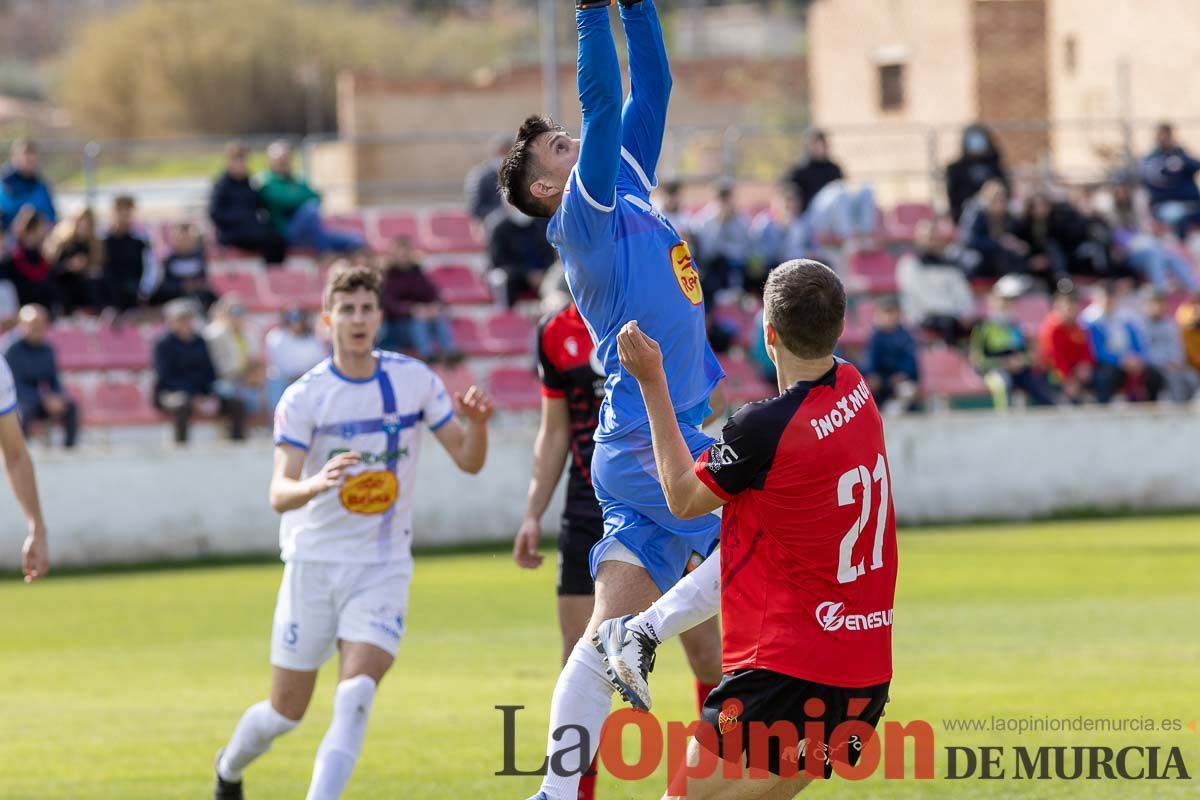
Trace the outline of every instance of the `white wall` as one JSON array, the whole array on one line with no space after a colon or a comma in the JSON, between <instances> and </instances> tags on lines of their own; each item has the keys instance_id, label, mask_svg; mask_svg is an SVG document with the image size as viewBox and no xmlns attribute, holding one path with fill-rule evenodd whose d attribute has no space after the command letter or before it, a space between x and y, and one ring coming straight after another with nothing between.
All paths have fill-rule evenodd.
<instances>
[{"instance_id":1,"label":"white wall","mask_svg":"<svg viewBox=\"0 0 1200 800\"><path fill-rule=\"evenodd\" d=\"M898 518L908 523L1024 518L1077 509L1136 510L1200 507L1200 413L1172 409L1053 409L1005 415L968 412L888 420L888 440ZM156 449L38 454L38 474L51 538L52 558L59 565L154 561L211 554L270 553L276 549L277 520L265 500L272 456L266 439L242 447L213 443L182 451ZM435 443L424 449L417 484L416 545L421 546L507 540L515 532L522 514L535 426L529 418L506 418L493 431L490 462L480 477L459 474ZM11 493L0 488L0 569L17 567L23 525ZM547 535L556 534L560 493L543 521Z\"/></svg>"}]
</instances>

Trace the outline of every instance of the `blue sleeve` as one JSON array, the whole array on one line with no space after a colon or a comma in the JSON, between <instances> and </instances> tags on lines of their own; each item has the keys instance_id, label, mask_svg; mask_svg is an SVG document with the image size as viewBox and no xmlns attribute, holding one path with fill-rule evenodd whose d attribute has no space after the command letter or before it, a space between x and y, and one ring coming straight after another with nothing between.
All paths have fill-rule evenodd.
<instances>
[{"instance_id":1,"label":"blue sleeve","mask_svg":"<svg viewBox=\"0 0 1200 800\"><path fill-rule=\"evenodd\" d=\"M653 0L644 0L637 5L621 8L621 16L628 44L630 80L630 92L622 113L622 145L625 155L648 193L656 186L655 172L661 151L672 81L662 29Z\"/></svg>"},{"instance_id":2,"label":"blue sleeve","mask_svg":"<svg viewBox=\"0 0 1200 800\"><path fill-rule=\"evenodd\" d=\"M577 11L576 16L579 39L577 83L582 108L581 147L577 167L579 183L585 193L597 206L611 211L615 201L615 185L620 162L621 108L621 80L620 67L606 7Z\"/></svg>"},{"instance_id":3,"label":"blue sleeve","mask_svg":"<svg viewBox=\"0 0 1200 800\"><path fill-rule=\"evenodd\" d=\"M1126 327L1129 335L1131 351L1134 355L1145 358L1145 350L1143 341L1138 326L1131 323L1126 323Z\"/></svg>"},{"instance_id":4,"label":"blue sleeve","mask_svg":"<svg viewBox=\"0 0 1200 800\"><path fill-rule=\"evenodd\" d=\"M1093 323L1088 326L1088 330L1094 352L1098 362L1106 364L1115 364L1116 360L1112 353L1108 350L1105 336L1103 332L1102 327L1099 323Z\"/></svg>"},{"instance_id":5,"label":"blue sleeve","mask_svg":"<svg viewBox=\"0 0 1200 800\"><path fill-rule=\"evenodd\" d=\"M0 229L7 229L16 215L19 209L15 200L4 188L0 183Z\"/></svg>"}]
</instances>

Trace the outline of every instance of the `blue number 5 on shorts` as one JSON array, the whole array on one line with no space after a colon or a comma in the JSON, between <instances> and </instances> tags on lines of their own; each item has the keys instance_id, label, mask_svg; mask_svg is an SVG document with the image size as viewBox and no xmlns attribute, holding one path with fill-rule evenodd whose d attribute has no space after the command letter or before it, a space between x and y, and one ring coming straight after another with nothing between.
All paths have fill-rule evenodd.
<instances>
[{"instance_id":1,"label":"blue number 5 on shorts","mask_svg":"<svg viewBox=\"0 0 1200 800\"><path fill-rule=\"evenodd\" d=\"M670 512L659 480L653 454L649 426L642 426L616 439L596 443L592 463L592 480L604 517L604 537L591 549L589 560L593 578L608 548L617 540L639 558L660 590L665 592L683 576L693 551L707 557L718 544L721 518L715 514L707 514L692 520L680 520ZM683 433L693 459L716 441L694 427L682 426Z\"/></svg>"}]
</instances>

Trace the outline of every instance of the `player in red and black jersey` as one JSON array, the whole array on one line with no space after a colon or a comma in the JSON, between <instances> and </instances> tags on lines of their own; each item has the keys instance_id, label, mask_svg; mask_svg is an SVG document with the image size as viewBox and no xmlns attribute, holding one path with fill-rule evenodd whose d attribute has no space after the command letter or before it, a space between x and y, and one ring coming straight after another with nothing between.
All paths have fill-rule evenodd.
<instances>
[{"instance_id":1,"label":"player in red and black jersey","mask_svg":"<svg viewBox=\"0 0 1200 800\"><path fill-rule=\"evenodd\" d=\"M621 363L639 382L649 412L655 458L671 512L684 519L724 507L720 549L724 679L705 704L703 717L714 729L705 749L741 748L750 764L768 769L768 778L727 778L719 767L709 777L672 782L671 795L694 799L792 797L814 773L829 776L833 761L856 763L859 741L840 741L834 729L851 719L873 728L883 711L892 674L891 631L897 562L895 524L881 417L865 382L854 366L831 355L844 326L845 291L833 271L815 261L788 261L770 273L764 292L766 347L778 369L780 396L745 406L726 425L721 440L693 462L672 411L657 345L630 322L617 339ZM789 723L797 738L768 738L764 752L753 751L752 724ZM804 741L807 724L821 720L825 742Z\"/></svg>"},{"instance_id":2,"label":"player in red and black jersey","mask_svg":"<svg viewBox=\"0 0 1200 800\"><path fill-rule=\"evenodd\" d=\"M540 566L544 558L537 552L541 534L541 519L562 474L564 463L568 464L568 482L558 542L558 608L564 663L586 628L593 609L594 585L589 566L589 550L603 536L603 517L589 475L600 406L603 399L605 376L594 354L593 340L576 306L572 303L542 319L537 332L538 368L542 386L541 422L535 444L533 470L528 492L524 519L514 542L513 558L520 567L532 569ZM697 703L700 707L720 679L718 650L719 626L715 618L684 633L680 638L696 678ZM592 798L594 774L580 780L580 798Z\"/></svg>"}]
</instances>

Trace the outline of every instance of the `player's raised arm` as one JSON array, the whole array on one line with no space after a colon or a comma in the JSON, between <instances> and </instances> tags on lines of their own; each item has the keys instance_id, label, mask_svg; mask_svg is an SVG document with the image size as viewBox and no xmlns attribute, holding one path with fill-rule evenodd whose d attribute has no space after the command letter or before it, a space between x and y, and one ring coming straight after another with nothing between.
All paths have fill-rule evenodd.
<instances>
[{"instance_id":1,"label":"player's raised arm","mask_svg":"<svg viewBox=\"0 0 1200 800\"><path fill-rule=\"evenodd\" d=\"M672 81L662 29L653 0L621 0L621 17L627 40L629 57L630 92L622 113L622 146L635 163L647 192L655 186L655 173L662 145Z\"/></svg>"},{"instance_id":2,"label":"player's raised arm","mask_svg":"<svg viewBox=\"0 0 1200 800\"><path fill-rule=\"evenodd\" d=\"M577 81L582 111L581 141L577 169L580 182L587 195L600 206L611 207L615 201L615 182L620 163L621 133L621 72L606 4L577 0L578 59Z\"/></svg>"}]
</instances>

